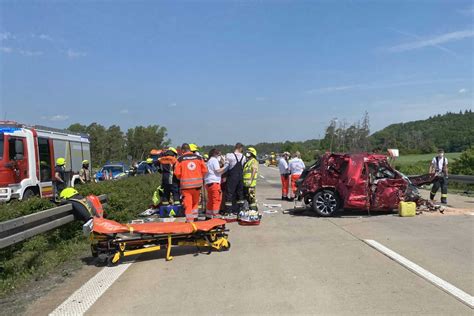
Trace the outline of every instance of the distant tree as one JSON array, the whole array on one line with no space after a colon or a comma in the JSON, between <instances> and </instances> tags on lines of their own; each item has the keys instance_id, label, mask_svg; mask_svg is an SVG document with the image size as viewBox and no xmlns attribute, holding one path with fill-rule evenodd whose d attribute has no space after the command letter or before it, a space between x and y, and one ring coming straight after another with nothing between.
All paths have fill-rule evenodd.
<instances>
[{"instance_id":1,"label":"distant tree","mask_svg":"<svg viewBox=\"0 0 474 316\"><path fill-rule=\"evenodd\" d=\"M161 127L158 125L150 125L146 127L142 126L138 126L133 128L128 129L126 136L126 143L127 153L136 159L144 159L149 153L151 149L158 149L168 145L170 140L166 139L167 135L167 131L165 127Z\"/></svg>"},{"instance_id":2,"label":"distant tree","mask_svg":"<svg viewBox=\"0 0 474 316\"><path fill-rule=\"evenodd\" d=\"M125 145L125 139L124 134L121 130L119 126L113 125L107 129L105 137L106 148L105 153L105 160L122 160L126 158Z\"/></svg>"},{"instance_id":3,"label":"distant tree","mask_svg":"<svg viewBox=\"0 0 474 316\"><path fill-rule=\"evenodd\" d=\"M75 133L83 133L83 134L87 133L87 126L79 123L76 123L71 125L66 129L68 130Z\"/></svg>"}]
</instances>

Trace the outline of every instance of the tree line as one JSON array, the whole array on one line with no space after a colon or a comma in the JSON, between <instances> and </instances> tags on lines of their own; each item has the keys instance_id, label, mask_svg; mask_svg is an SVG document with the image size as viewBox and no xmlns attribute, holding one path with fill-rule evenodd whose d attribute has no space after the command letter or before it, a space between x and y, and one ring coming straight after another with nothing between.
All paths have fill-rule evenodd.
<instances>
[{"instance_id":1,"label":"tree line","mask_svg":"<svg viewBox=\"0 0 474 316\"><path fill-rule=\"evenodd\" d=\"M91 152L92 162L94 166L99 166L109 161L141 160L147 157L151 149L158 149L163 147L169 145L170 141L167 137L167 132L166 128L158 125L138 126L130 128L125 132L121 130L120 126L116 125L112 125L107 128L100 124L94 122L88 126L77 123L70 125L67 130L77 133L88 134L91 145Z\"/></svg>"},{"instance_id":2,"label":"tree line","mask_svg":"<svg viewBox=\"0 0 474 316\"><path fill-rule=\"evenodd\" d=\"M458 152L466 150L474 145L474 114L471 109L454 113L449 112L443 115L430 116L428 119L404 123L393 124L377 132L370 134L370 120L369 115L366 111L360 120L351 123L334 119L330 121L322 139L311 139L306 141L292 142L291 141L270 143L261 143L250 145L256 148L259 153L265 153L289 151L289 152L300 151L304 160L309 161L324 152L343 152L347 153L368 152L385 152L390 148L398 148L403 155L410 154L435 153L438 147L448 152ZM204 152L213 147L225 152L233 151L233 145L222 145L204 146Z\"/></svg>"}]
</instances>

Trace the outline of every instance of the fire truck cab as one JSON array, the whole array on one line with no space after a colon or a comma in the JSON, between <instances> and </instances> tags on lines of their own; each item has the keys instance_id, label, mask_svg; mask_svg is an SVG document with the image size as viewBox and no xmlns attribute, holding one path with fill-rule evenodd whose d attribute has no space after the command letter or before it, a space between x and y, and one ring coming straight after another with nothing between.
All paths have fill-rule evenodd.
<instances>
[{"instance_id":1,"label":"fire truck cab","mask_svg":"<svg viewBox=\"0 0 474 316\"><path fill-rule=\"evenodd\" d=\"M53 197L53 181L56 158L63 157L66 161L66 179L68 186L74 186L79 180L78 174L82 166L82 160L91 160L90 153L90 143L87 135L75 134L67 131L38 126L28 126L10 121L0 121L0 203L14 199L25 199L35 195L43 197Z\"/></svg>"}]
</instances>

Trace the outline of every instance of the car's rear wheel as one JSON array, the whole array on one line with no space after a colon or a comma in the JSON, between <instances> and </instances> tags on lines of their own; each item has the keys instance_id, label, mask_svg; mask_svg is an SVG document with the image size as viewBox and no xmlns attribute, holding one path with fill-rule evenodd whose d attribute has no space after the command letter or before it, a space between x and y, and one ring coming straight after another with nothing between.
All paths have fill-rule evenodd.
<instances>
[{"instance_id":1,"label":"car's rear wheel","mask_svg":"<svg viewBox=\"0 0 474 316\"><path fill-rule=\"evenodd\" d=\"M340 208L340 201L338 197L335 192L328 190L324 190L315 194L315 195L312 201L312 206L314 211L319 215L323 217L329 217L334 215L336 211Z\"/></svg>"}]
</instances>

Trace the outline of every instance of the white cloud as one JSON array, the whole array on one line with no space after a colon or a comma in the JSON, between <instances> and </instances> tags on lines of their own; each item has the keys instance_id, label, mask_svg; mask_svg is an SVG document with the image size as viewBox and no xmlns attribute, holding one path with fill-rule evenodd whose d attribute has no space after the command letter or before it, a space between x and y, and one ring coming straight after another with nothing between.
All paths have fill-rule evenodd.
<instances>
[{"instance_id":1,"label":"white cloud","mask_svg":"<svg viewBox=\"0 0 474 316\"><path fill-rule=\"evenodd\" d=\"M463 88L462 88L457 92L461 94L468 92L467 91L467 89Z\"/></svg>"},{"instance_id":2,"label":"white cloud","mask_svg":"<svg viewBox=\"0 0 474 316\"><path fill-rule=\"evenodd\" d=\"M438 44L435 44L431 46L438 48L438 49L447 53L457 58L459 58L459 56L453 51L443 46ZM392 30L400 34L414 38L417 40L421 40L423 39L419 36L418 35L402 31L395 29Z\"/></svg>"},{"instance_id":3,"label":"white cloud","mask_svg":"<svg viewBox=\"0 0 474 316\"><path fill-rule=\"evenodd\" d=\"M354 84L354 85L334 86L321 88L308 90L305 92L309 94L320 93L328 93L340 91L349 90L360 88L362 88L369 85L363 84Z\"/></svg>"},{"instance_id":4,"label":"white cloud","mask_svg":"<svg viewBox=\"0 0 474 316\"><path fill-rule=\"evenodd\" d=\"M71 59L83 57L87 56L87 53L85 52L77 51L70 49L69 49L66 51L66 55Z\"/></svg>"},{"instance_id":5,"label":"white cloud","mask_svg":"<svg viewBox=\"0 0 474 316\"><path fill-rule=\"evenodd\" d=\"M68 115L58 114L57 115L49 116L42 116L41 118L44 120L46 120L54 122L65 121L69 119L69 117Z\"/></svg>"},{"instance_id":6,"label":"white cloud","mask_svg":"<svg viewBox=\"0 0 474 316\"><path fill-rule=\"evenodd\" d=\"M0 47L0 52L7 53L12 53L13 51L14 50L10 47L2 47L4 46Z\"/></svg>"},{"instance_id":7,"label":"white cloud","mask_svg":"<svg viewBox=\"0 0 474 316\"><path fill-rule=\"evenodd\" d=\"M318 94L329 93L348 90L373 89L380 89L396 87L407 86L427 85L431 84L442 83L459 82L468 80L470 79L454 78L448 79L429 80L407 81L392 82L378 83L364 83L348 85L337 86L333 86L307 90L306 93L311 94Z\"/></svg>"},{"instance_id":8,"label":"white cloud","mask_svg":"<svg viewBox=\"0 0 474 316\"><path fill-rule=\"evenodd\" d=\"M19 50L19 53L24 56L29 57L33 57L43 55L43 52L41 51L35 51L23 50Z\"/></svg>"},{"instance_id":9,"label":"white cloud","mask_svg":"<svg viewBox=\"0 0 474 316\"><path fill-rule=\"evenodd\" d=\"M457 11L460 13L466 15L474 15L474 5L471 5L473 6L463 9Z\"/></svg>"},{"instance_id":10,"label":"white cloud","mask_svg":"<svg viewBox=\"0 0 474 316\"><path fill-rule=\"evenodd\" d=\"M436 36L431 38L419 40L390 47L387 51L395 53L408 51L422 48L427 47L431 47L439 45L444 43L461 40L467 38L474 37L474 30L470 29L471 30L465 30L448 33Z\"/></svg>"},{"instance_id":11,"label":"white cloud","mask_svg":"<svg viewBox=\"0 0 474 316\"><path fill-rule=\"evenodd\" d=\"M49 41L53 41L53 38L50 36L46 34L40 34L38 37L39 39Z\"/></svg>"},{"instance_id":12,"label":"white cloud","mask_svg":"<svg viewBox=\"0 0 474 316\"><path fill-rule=\"evenodd\" d=\"M14 35L9 32L0 32L0 39L1 41L6 40L12 40L16 38Z\"/></svg>"},{"instance_id":13,"label":"white cloud","mask_svg":"<svg viewBox=\"0 0 474 316\"><path fill-rule=\"evenodd\" d=\"M122 109L121 111L120 109L120 114L128 114L129 112L129 110L127 109Z\"/></svg>"}]
</instances>

